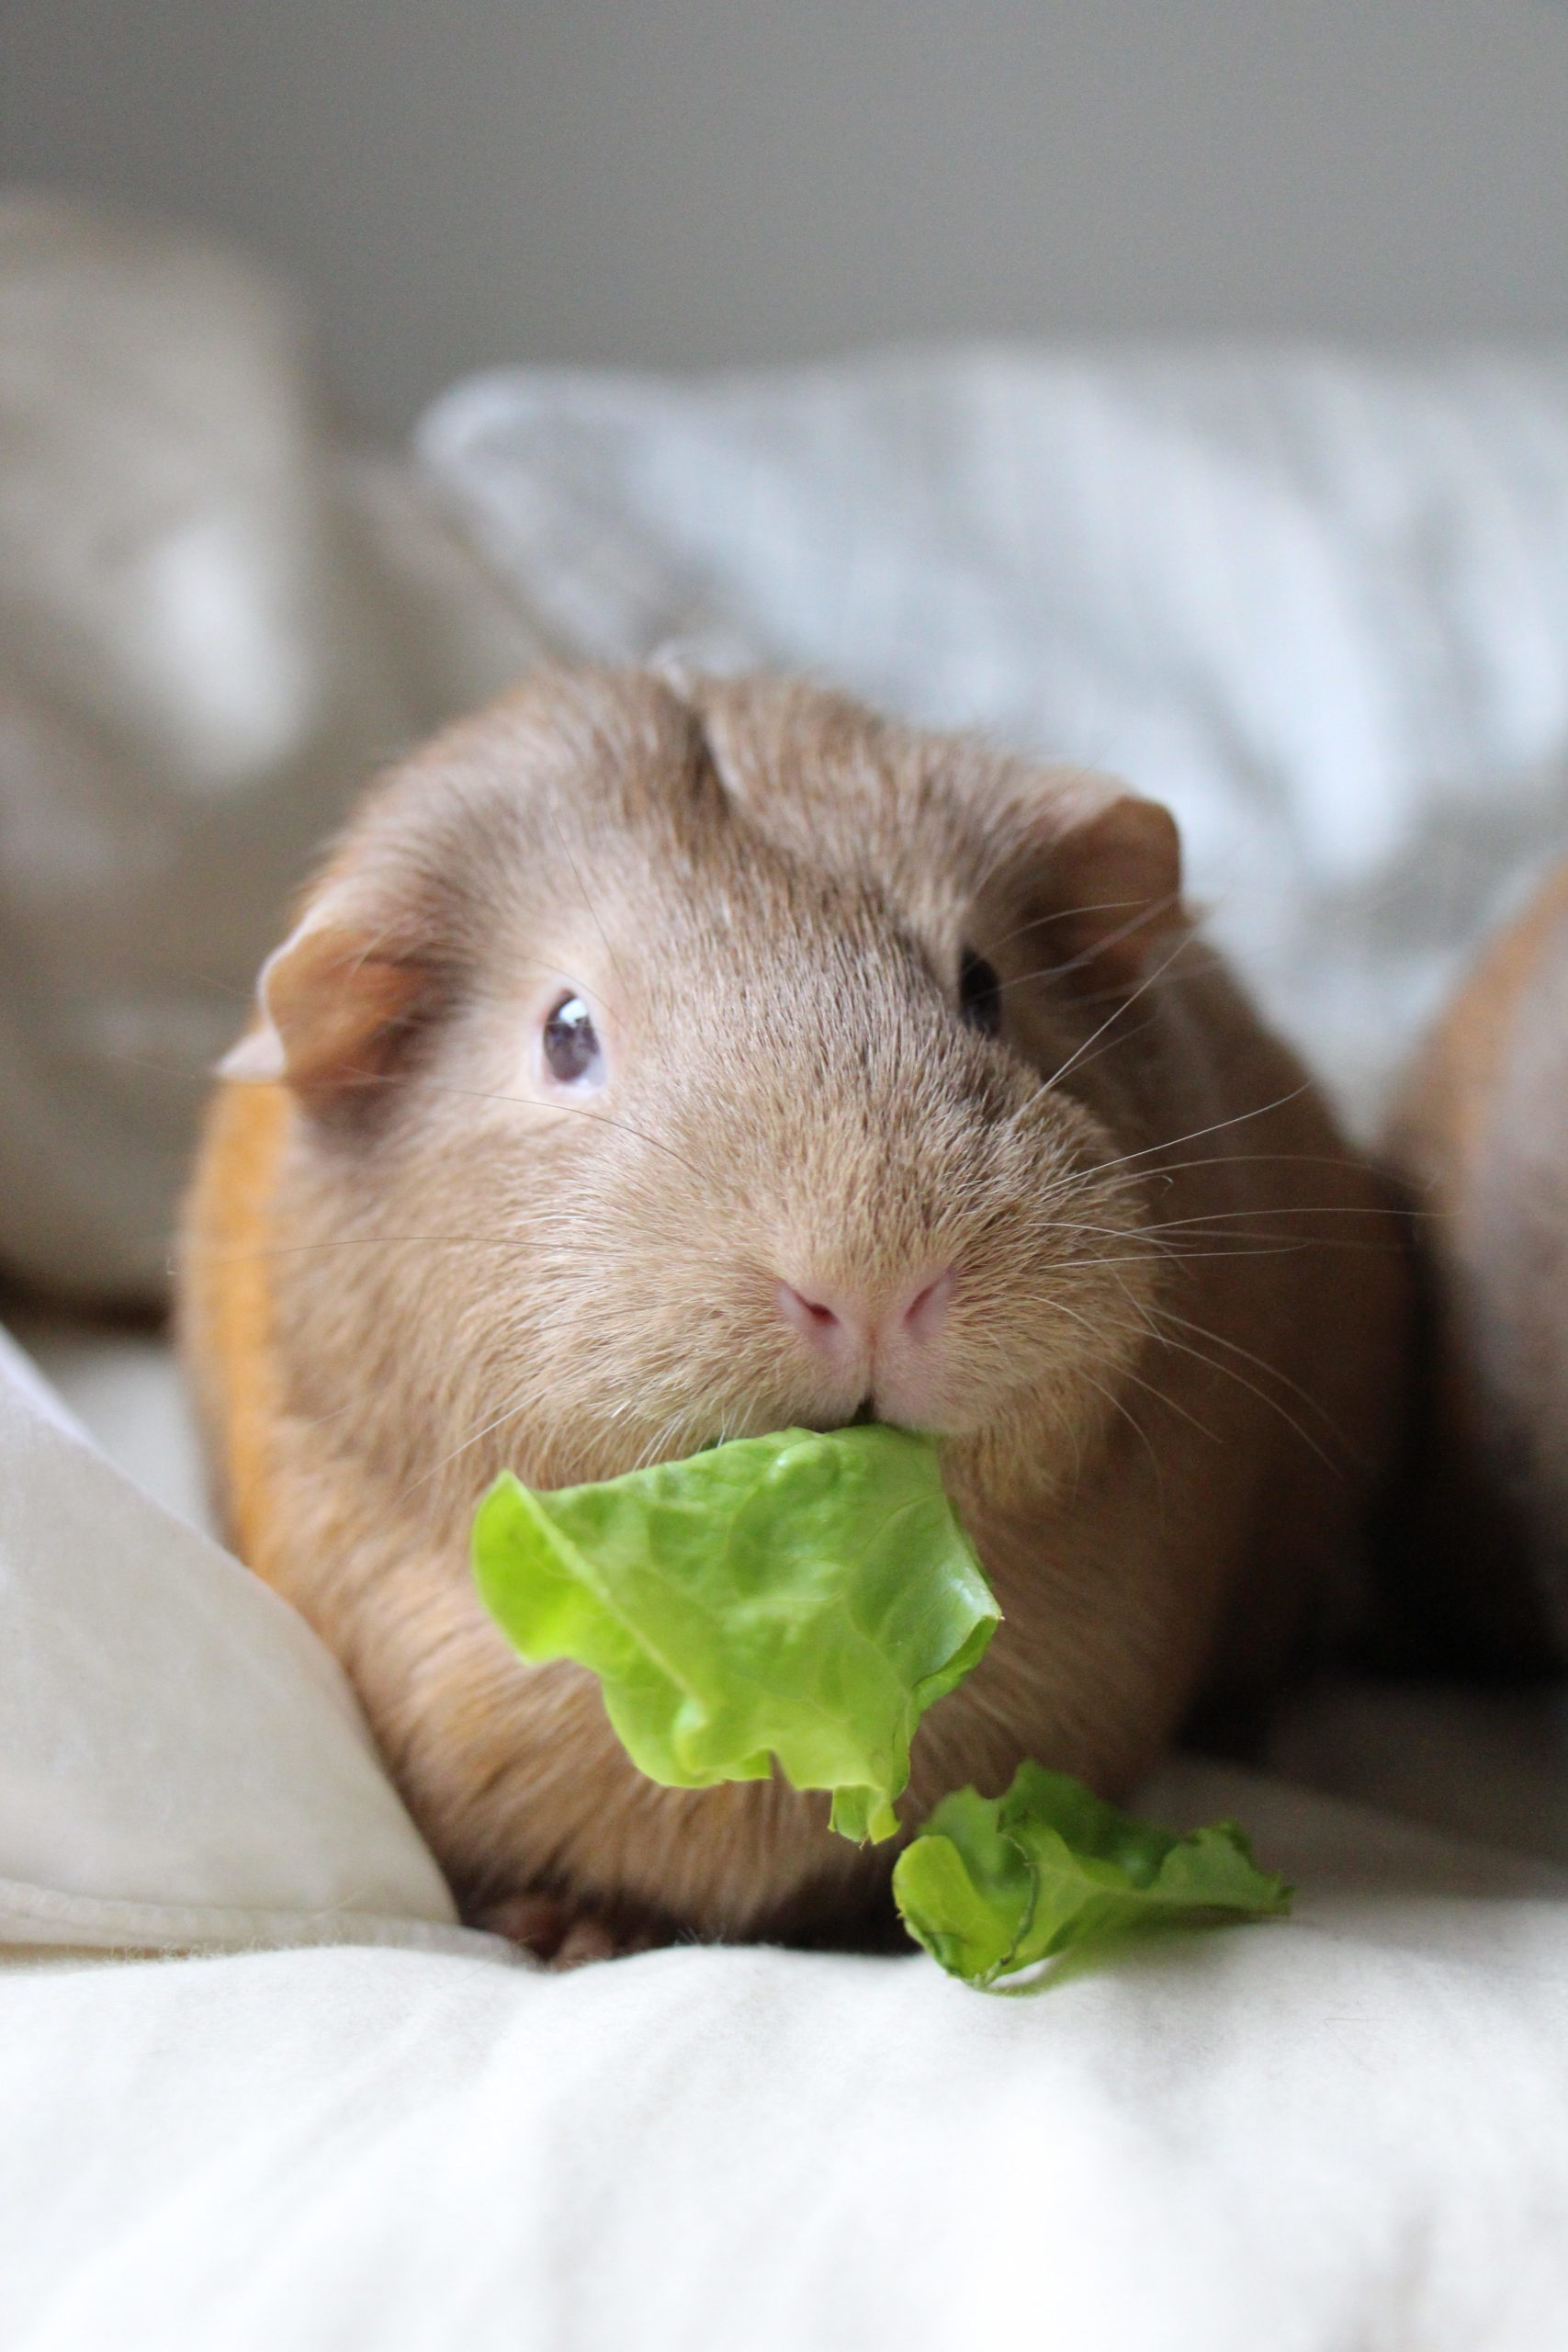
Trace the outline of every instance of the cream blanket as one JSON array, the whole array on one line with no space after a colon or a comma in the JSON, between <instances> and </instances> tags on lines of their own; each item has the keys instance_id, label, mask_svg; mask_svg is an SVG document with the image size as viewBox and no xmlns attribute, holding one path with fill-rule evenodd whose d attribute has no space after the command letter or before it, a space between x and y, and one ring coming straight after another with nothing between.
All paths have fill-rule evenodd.
<instances>
[{"instance_id":1,"label":"cream blanket","mask_svg":"<svg viewBox=\"0 0 1568 2352\"><path fill-rule=\"evenodd\" d=\"M1178 1762L1142 1799L1174 1826L1234 1812L1302 1890L1293 1922L1168 1940L1030 1997L984 1996L950 1983L924 1958L852 1961L756 1949L671 1951L552 1978L456 1927L439 1877L380 1771L336 1668L288 1611L100 1456L15 1355L0 1360L0 2339L9 2352L884 2352L1006 2343L1121 2352L1552 2352L1568 2302L1568 1872L1263 1779ZM1518 1799L1523 1835L1562 1801L1551 1758ZM122 1942L208 1957L108 1960L100 1947ZM1449 1755L1483 1770L1485 1746Z\"/></svg>"}]
</instances>

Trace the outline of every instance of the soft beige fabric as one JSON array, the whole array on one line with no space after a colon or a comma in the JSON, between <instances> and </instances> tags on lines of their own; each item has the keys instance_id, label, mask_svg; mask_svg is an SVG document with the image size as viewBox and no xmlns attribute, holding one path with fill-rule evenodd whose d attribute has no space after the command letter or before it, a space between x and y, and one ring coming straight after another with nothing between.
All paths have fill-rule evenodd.
<instances>
[{"instance_id":1,"label":"soft beige fabric","mask_svg":"<svg viewBox=\"0 0 1568 2352\"><path fill-rule=\"evenodd\" d=\"M0 1340L0 1943L183 1949L201 1945L384 1939L429 1945L464 1943L446 1887L389 1783L341 1670L295 1613L199 1532L159 1508L97 1452L7 1339Z\"/></svg>"},{"instance_id":2,"label":"soft beige fabric","mask_svg":"<svg viewBox=\"0 0 1568 2352\"><path fill-rule=\"evenodd\" d=\"M1174 1826L1234 1813L1303 1891L1292 1923L1156 1942L1028 1997L984 1996L946 1982L931 1963L688 1948L551 1978L455 1927L434 1869L377 1766L338 1673L289 1611L94 1453L34 1374L11 1353L0 1364L0 2341L12 2352L882 2352L1006 2343L1125 2352L1548 2352L1568 2294L1568 1873L1265 1779L1179 1760L1140 1800ZM106 1944L276 1946L224 1957L91 1960ZM113 1429L134 1457L150 1425L144 1400ZM1338 1766L1372 1765L1364 1733ZM102 1413L114 1383L84 1390Z\"/></svg>"},{"instance_id":3,"label":"soft beige fabric","mask_svg":"<svg viewBox=\"0 0 1568 2352\"><path fill-rule=\"evenodd\" d=\"M196 1417L169 1340L147 1330L102 1326L87 1319L36 1312L14 1316L11 1331L75 1419L146 1494L191 1524L215 1533Z\"/></svg>"},{"instance_id":4,"label":"soft beige fabric","mask_svg":"<svg viewBox=\"0 0 1568 2352\"><path fill-rule=\"evenodd\" d=\"M457 1956L361 1949L0 1971L0 2337L9 2352L931 2352L997 2346L1135 2352L1556 2352L1568 2294L1568 1899L1562 1890L1349 1811L1192 1770L1156 1792L1165 1811L1238 1808L1304 1888L1294 1923L1162 1941L1029 1998L987 1997L950 1983L925 1959L856 1961L753 1950L674 1950L557 1978Z\"/></svg>"},{"instance_id":5,"label":"soft beige fabric","mask_svg":"<svg viewBox=\"0 0 1568 2352\"><path fill-rule=\"evenodd\" d=\"M445 716L491 691L528 661L538 643L402 465L352 455L320 414L296 306L252 267L181 232L117 221L51 200L0 202L0 1262L58 1289L100 1297L154 1298L164 1290L169 1224L210 1065L243 1026L252 978L322 841L371 769Z\"/></svg>"}]
</instances>

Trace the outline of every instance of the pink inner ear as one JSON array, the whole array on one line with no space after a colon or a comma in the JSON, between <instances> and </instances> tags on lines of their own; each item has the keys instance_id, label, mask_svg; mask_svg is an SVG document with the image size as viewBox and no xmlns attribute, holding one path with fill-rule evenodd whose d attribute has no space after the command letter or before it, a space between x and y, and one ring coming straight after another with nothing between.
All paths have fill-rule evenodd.
<instances>
[{"instance_id":1,"label":"pink inner ear","mask_svg":"<svg viewBox=\"0 0 1568 2352\"><path fill-rule=\"evenodd\" d=\"M264 970L258 990L261 1010L277 1042L276 1074L300 1094L322 1094L376 1082L389 1072L402 1030L431 989L432 976L427 967L378 954L360 932L328 922L304 925L274 955Z\"/></svg>"},{"instance_id":2,"label":"pink inner ear","mask_svg":"<svg viewBox=\"0 0 1568 2352\"><path fill-rule=\"evenodd\" d=\"M1082 958L1092 984L1119 986L1140 977L1165 939L1186 921L1181 902L1180 838L1174 819L1162 805L1128 794L1118 794L1054 834L1043 849L1043 877L1052 900L1067 915L1057 926L1058 936L1071 943L1069 956Z\"/></svg>"}]
</instances>

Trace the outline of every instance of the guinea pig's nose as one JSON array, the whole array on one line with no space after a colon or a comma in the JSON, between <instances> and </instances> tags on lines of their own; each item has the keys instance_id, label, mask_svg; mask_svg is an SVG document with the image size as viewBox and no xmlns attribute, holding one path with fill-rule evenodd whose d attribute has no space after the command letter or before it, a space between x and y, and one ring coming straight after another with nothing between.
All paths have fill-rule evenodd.
<instances>
[{"instance_id":1,"label":"guinea pig's nose","mask_svg":"<svg viewBox=\"0 0 1568 2352\"><path fill-rule=\"evenodd\" d=\"M953 1285L953 1269L948 1265L933 1274L927 1269L879 1312L866 1297L845 1289L809 1295L787 1282L779 1282L776 1297L783 1318L826 1355L839 1358L851 1351L871 1353L876 1347L898 1336L922 1341L932 1340L940 1329Z\"/></svg>"},{"instance_id":2,"label":"guinea pig's nose","mask_svg":"<svg viewBox=\"0 0 1568 2352\"><path fill-rule=\"evenodd\" d=\"M895 1329L920 1341L935 1338L942 1325L954 1285L954 1270L950 1264L932 1276L923 1276L905 1293L893 1312L886 1319L884 1328L890 1333Z\"/></svg>"},{"instance_id":3,"label":"guinea pig's nose","mask_svg":"<svg viewBox=\"0 0 1568 2352\"><path fill-rule=\"evenodd\" d=\"M824 1354L836 1357L865 1346L871 1317L863 1301L841 1293L831 1301L820 1296L809 1296L787 1282L780 1280L775 1293L782 1318Z\"/></svg>"}]
</instances>

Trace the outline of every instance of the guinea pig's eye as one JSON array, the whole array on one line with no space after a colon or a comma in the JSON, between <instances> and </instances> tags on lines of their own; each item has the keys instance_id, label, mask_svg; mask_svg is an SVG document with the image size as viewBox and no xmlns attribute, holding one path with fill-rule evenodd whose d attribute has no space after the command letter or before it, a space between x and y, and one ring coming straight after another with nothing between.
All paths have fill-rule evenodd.
<instances>
[{"instance_id":1,"label":"guinea pig's eye","mask_svg":"<svg viewBox=\"0 0 1568 2352\"><path fill-rule=\"evenodd\" d=\"M961 954L959 987L960 1016L969 1024L993 1038L1000 1034L1002 1011L998 976L992 965L967 947Z\"/></svg>"},{"instance_id":2,"label":"guinea pig's eye","mask_svg":"<svg viewBox=\"0 0 1568 2352\"><path fill-rule=\"evenodd\" d=\"M543 1057L549 1074L561 1084L601 1083L604 1072L603 1051L589 1007L579 994L563 995L547 1018L542 1034Z\"/></svg>"}]
</instances>

